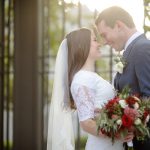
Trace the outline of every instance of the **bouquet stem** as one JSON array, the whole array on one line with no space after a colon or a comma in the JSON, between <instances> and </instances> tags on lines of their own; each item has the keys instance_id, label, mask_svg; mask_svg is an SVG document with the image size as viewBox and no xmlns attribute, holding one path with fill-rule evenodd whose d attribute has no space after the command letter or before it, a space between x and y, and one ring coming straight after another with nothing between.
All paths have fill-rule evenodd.
<instances>
[{"instance_id":1,"label":"bouquet stem","mask_svg":"<svg viewBox=\"0 0 150 150\"><path fill-rule=\"evenodd\" d=\"M134 150L133 147L133 142L131 141L129 142L127 142L128 150Z\"/></svg>"}]
</instances>

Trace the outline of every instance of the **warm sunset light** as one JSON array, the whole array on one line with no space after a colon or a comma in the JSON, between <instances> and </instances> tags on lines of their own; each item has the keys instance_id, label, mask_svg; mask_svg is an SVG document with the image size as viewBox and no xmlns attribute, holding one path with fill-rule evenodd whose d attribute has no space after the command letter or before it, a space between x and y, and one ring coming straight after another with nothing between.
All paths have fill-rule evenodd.
<instances>
[{"instance_id":1,"label":"warm sunset light","mask_svg":"<svg viewBox=\"0 0 150 150\"><path fill-rule=\"evenodd\" d=\"M104 10L103 9L113 5L116 5L121 7L127 10L132 16L134 20L138 30L142 32L143 32L143 25L144 15L143 0L64 0L67 2L71 2L71 1L76 4L80 1L81 3L86 5L91 11L94 11L96 9L98 11Z\"/></svg>"}]
</instances>

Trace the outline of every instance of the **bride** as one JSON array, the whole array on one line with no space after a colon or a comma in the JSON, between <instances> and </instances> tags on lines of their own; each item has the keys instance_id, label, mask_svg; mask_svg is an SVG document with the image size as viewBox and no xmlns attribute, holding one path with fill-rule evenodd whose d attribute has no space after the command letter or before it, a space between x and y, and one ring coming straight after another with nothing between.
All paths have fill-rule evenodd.
<instances>
[{"instance_id":1,"label":"bride","mask_svg":"<svg viewBox=\"0 0 150 150\"><path fill-rule=\"evenodd\" d=\"M97 129L95 120L94 120L96 113L97 108L99 108L110 99L111 99L115 96L115 92L113 86L96 73L94 70L95 61L101 57L99 49L100 45L97 40L95 34L90 30L86 28L80 28L80 29L70 32L62 42L59 49L56 60L54 81L52 97L49 118L48 134L47 145L47 150L74 150L74 137L73 132L72 119L71 114L73 109L76 109L78 113L80 125L82 129L88 133L88 139L86 145L86 150L123 150L123 141L117 140L112 146L111 139L107 137L102 134L97 134Z\"/></svg>"}]
</instances>

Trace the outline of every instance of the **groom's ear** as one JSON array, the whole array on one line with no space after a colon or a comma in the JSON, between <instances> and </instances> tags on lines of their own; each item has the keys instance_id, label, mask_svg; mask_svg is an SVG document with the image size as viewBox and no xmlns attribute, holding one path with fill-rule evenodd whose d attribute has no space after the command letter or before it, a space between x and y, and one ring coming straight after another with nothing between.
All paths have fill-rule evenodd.
<instances>
[{"instance_id":1,"label":"groom's ear","mask_svg":"<svg viewBox=\"0 0 150 150\"><path fill-rule=\"evenodd\" d=\"M125 27L125 24L121 21L117 20L115 24L115 26L119 32L120 31Z\"/></svg>"}]
</instances>

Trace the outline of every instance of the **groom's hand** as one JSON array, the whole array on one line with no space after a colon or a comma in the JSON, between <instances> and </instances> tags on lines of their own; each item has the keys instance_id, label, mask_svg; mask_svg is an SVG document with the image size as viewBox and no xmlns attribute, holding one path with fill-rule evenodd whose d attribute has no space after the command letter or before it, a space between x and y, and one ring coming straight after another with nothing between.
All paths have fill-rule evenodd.
<instances>
[{"instance_id":1,"label":"groom's hand","mask_svg":"<svg viewBox=\"0 0 150 150\"><path fill-rule=\"evenodd\" d=\"M132 132L128 132L127 136L123 139L123 142L128 142L132 141L134 137L134 133Z\"/></svg>"}]
</instances>

